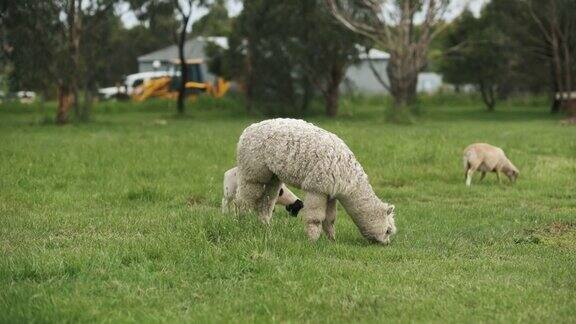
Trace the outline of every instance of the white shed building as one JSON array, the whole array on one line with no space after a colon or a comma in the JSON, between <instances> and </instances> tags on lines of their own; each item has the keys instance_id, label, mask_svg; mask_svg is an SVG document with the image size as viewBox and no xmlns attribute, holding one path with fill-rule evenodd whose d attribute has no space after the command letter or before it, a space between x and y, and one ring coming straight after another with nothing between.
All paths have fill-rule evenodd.
<instances>
[{"instance_id":1,"label":"white shed building","mask_svg":"<svg viewBox=\"0 0 576 324\"><path fill-rule=\"evenodd\" d=\"M383 51L371 48L367 54L363 48L359 47L360 51L359 60L357 64L350 66L346 72L345 79L342 86L342 91L371 95L382 94L387 92L377 79L374 74L370 66L370 61L374 67L385 82L389 82L386 69L389 61L390 55ZM442 85L442 75L431 72L421 72L418 77L417 91L425 93L433 93L438 91Z\"/></svg>"}]
</instances>

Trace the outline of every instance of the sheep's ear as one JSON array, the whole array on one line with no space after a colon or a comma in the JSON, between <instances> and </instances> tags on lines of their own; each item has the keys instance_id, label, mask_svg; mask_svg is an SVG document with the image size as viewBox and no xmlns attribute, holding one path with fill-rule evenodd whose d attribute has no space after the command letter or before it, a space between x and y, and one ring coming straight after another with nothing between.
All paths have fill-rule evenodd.
<instances>
[{"instance_id":1,"label":"sheep's ear","mask_svg":"<svg viewBox=\"0 0 576 324\"><path fill-rule=\"evenodd\" d=\"M388 205L387 215L391 215L394 216L395 206L393 205Z\"/></svg>"}]
</instances>

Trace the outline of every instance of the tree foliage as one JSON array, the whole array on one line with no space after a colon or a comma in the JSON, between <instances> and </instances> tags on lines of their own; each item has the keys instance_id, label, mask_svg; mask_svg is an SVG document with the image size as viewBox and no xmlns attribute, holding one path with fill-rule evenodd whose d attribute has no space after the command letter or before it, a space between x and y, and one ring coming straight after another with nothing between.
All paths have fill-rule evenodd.
<instances>
[{"instance_id":1,"label":"tree foliage","mask_svg":"<svg viewBox=\"0 0 576 324\"><path fill-rule=\"evenodd\" d=\"M192 24L192 36L226 36L230 34L232 30L232 20L229 16L228 10L224 0L218 0L208 4L208 13L201 17Z\"/></svg>"},{"instance_id":2,"label":"tree foliage","mask_svg":"<svg viewBox=\"0 0 576 324\"><path fill-rule=\"evenodd\" d=\"M471 12L466 11L455 21L446 38L446 45L445 58L440 67L446 81L457 85L472 84L476 86L482 95L483 100L489 111L493 111L496 103L496 97L499 90L506 82L506 78L510 72L507 63L510 59L509 49L506 45L506 38L501 36L501 31L495 28L485 17L475 18Z\"/></svg>"},{"instance_id":3,"label":"tree foliage","mask_svg":"<svg viewBox=\"0 0 576 324\"><path fill-rule=\"evenodd\" d=\"M304 113L315 94L319 93L323 96L328 116L336 116L338 108L339 87L348 66L354 61L358 54L355 45L358 37L335 22L320 1L311 1L301 0L286 2L256 1L245 2L243 11L235 21L229 40L229 52L217 54L224 60L215 66L223 74L238 81L243 85L250 107L263 107L266 113L274 115L300 115Z\"/></svg>"},{"instance_id":4,"label":"tree foliage","mask_svg":"<svg viewBox=\"0 0 576 324\"><path fill-rule=\"evenodd\" d=\"M80 84L86 80L86 69L87 65L82 55L85 36L94 34L106 16L110 14L116 1L112 0L92 0L88 1L72 0L61 0L41 1L23 0L8 3L3 14L3 27L6 35L5 39L9 52L8 56L14 67L11 77L12 85L46 91L56 88L58 93L58 112L56 118L58 123L63 124L68 122L68 111L73 105L77 118L89 115L81 113L78 101L78 93Z\"/></svg>"},{"instance_id":5,"label":"tree foliage","mask_svg":"<svg viewBox=\"0 0 576 324\"><path fill-rule=\"evenodd\" d=\"M574 58L576 47L576 24L573 18L576 14L576 2L563 0L493 0L486 5L478 19L468 12L452 22L444 40L444 54L438 67L445 77L445 81L456 85L473 84L479 89L489 109L493 109L497 97L504 98L513 93L549 93L552 99L557 92L567 93L569 89L574 89L574 78L576 67Z\"/></svg>"}]
</instances>

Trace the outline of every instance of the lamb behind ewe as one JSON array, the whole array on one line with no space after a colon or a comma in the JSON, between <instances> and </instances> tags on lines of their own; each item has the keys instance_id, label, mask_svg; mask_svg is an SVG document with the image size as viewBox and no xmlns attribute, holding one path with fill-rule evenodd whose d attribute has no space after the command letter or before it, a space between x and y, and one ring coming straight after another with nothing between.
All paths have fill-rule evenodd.
<instances>
[{"instance_id":1,"label":"lamb behind ewe","mask_svg":"<svg viewBox=\"0 0 576 324\"><path fill-rule=\"evenodd\" d=\"M515 182L519 174L518 170L506 156L502 149L485 143L476 143L467 147L464 151L463 159L466 182L466 186L471 186L472 175L478 169L481 173L481 180L485 178L486 172L495 172L499 181L500 181L499 173L503 173L508 177L511 182Z\"/></svg>"},{"instance_id":2,"label":"lamb behind ewe","mask_svg":"<svg viewBox=\"0 0 576 324\"><path fill-rule=\"evenodd\" d=\"M237 196L237 204L242 211L255 210L264 223L269 223L276 194L282 182L299 188L306 191L303 212L309 238L313 241L318 240L323 228L329 239L334 240L335 236L336 200L340 202L356 224L363 236L372 241L387 244L396 230L394 218L394 206L383 202L376 196L363 169L347 145L337 136L310 123L294 119L271 119L254 124L245 129L240 137L237 149L237 161L239 181Z\"/></svg>"},{"instance_id":3,"label":"lamb behind ewe","mask_svg":"<svg viewBox=\"0 0 576 324\"><path fill-rule=\"evenodd\" d=\"M224 179L223 183L224 193L222 201L222 212L229 212L236 196L238 182L237 169L236 167L226 171L224 175ZM296 217L303 206L302 201L291 191L283 184L282 184L279 190L276 203L285 206L286 210L293 216Z\"/></svg>"}]
</instances>

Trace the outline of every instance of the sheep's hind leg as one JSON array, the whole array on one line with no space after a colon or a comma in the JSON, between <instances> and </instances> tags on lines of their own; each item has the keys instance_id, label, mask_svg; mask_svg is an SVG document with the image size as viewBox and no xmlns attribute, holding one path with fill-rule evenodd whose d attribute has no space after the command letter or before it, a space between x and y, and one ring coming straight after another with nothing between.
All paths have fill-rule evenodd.
<instances>
[{"instance_id":1,"label":"sheep's hind leg","mask_svg":"<svg viewBox=\"0 0 576 324\"><path fill-rule=\"evenodd\" d=\"M335 240L335 229L334 225L336 217L337 212L337 208L336 199L329 199L327 203L325 217L324 221L322 223L324 231L329 239L333 241Z\"/></svg>"},{"instance_id":2,"label":"sheep's hind leg","mask_svg":"<svg viewBox=\"0 0 576 324\"><path fill-rule=\"evenodd\" d=\"M261 183L240 180L237 191L236 200L236 206L240 212L245 212L254 211L259 212L259 202L260 202L265 190L265 185Z\"/></svg>"},{"instance_id":3,"label":"sheep's hind leg","mask_svg":"<svg viewBox=\"0 0 576 324\"><path fill-rule=\"evenodd\" d=\"M281 184L281 183L275 175L265 186L264 192L259 202L259 208L258 212L260 220L265 224L269 224L273 212L274 206L278 198L278 194Z\"/></svg>"},{"instance_id":4,"label":"sheep's hind leg","mask_svg":"<svg viewBox=\"0 0 576 324\"><path fill-rule=\"evenodd\" d=\"M479 165L479 164L475 165L470 165L470 167L467 172L466 184L469 188L471 185L472 177L475 171L478 169Z\"/></svg>"},{"instance_id":5,"label":"sheep's hind leg","mask_svg":"<svg viewBox=\"0 0 576 324\"><path fill-rule=\"evenodd\" d=\"M310 240L314 242L318 239L321 234L322 230L321 224L325 220L326 216L326 212L328 197L325 195L311 192L307 192L305 198L303 212L306 225L306 229Z\"/></svg>"}]
</instances>

